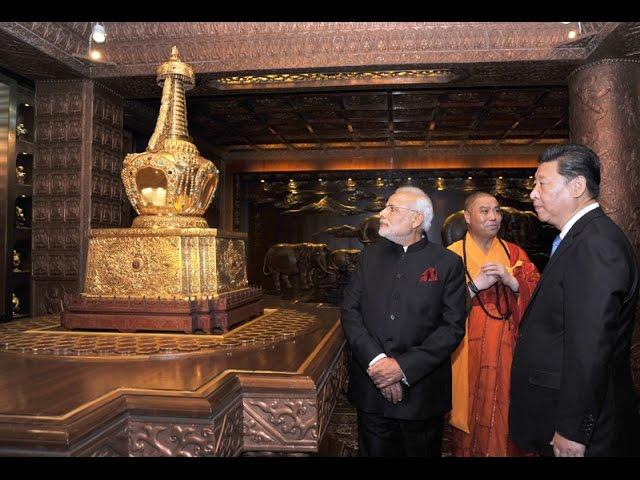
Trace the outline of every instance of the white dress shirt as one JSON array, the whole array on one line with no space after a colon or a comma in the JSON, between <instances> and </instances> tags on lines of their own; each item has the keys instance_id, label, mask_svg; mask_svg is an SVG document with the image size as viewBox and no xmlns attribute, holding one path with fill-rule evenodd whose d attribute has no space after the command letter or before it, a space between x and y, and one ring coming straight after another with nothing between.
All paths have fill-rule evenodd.
<instances>
[{"instance_id":1,"label":"white dress shirt","mask_svg":"<svg viewBox=\"0 0 640 480\"><path fill-rule=\"evenodd\" d=\"M564 238L572 226L582 217L589 212L599 207L599 203L597 202L588 205L579 211L571 217L563 227L559 235L561 239L565 239Z\"/></svg>"}]
</instances>

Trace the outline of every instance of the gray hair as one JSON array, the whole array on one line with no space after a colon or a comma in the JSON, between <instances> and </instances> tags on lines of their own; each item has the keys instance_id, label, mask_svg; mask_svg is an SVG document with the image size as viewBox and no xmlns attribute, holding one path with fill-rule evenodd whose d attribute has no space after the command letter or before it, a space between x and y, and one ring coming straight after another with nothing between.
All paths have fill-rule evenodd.
<instances>
[{"instance_id":1,"label":"gray hair","mask_svg":"<svg viewBox=\"0 0 640 480\"><path fill-rule=\"evenodd\" d=\"M420 213L422 213L424 218L422 225L422 228L426 235L430 228L434 214L433 211L433 206L430 198L424 191L416 187L405 186L397 189L394 193L408 193L417 197L414 202L413 209Z\"/></svg>"}]
</instances>

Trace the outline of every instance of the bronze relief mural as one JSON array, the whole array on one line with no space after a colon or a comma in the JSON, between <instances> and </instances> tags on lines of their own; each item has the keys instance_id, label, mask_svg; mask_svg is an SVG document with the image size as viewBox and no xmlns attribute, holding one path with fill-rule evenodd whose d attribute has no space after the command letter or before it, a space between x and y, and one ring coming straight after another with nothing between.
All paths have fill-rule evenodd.
<instances>
[{"instance_id":1,"label":"bronze relief mural","mask_svg":"<svg viewBox=\"0 0 640 480\"><path fill-rule=\"evenodd\" d=\"M505 228L509 230L506 236L523 244L542 267L546 262L546 239L553 239L553 229L543 226L533 214L519 213L533 210L529 196L533 183L534 169L484 170L363 171L353 172L252 173L236 174L235 210L236 228L247 232L248 282L260 285L267 292L287 298L338 303L362 248L378 239L379 217L378 212L384 208L387 198L400 186L416 186L426 191L433 201L435 214L428 236L432 242L442 243L442 228L447 216L462 209L465 197L473 191L480 190L492 192L513 215L505 215Z\"/></svg>"}]
</instances>

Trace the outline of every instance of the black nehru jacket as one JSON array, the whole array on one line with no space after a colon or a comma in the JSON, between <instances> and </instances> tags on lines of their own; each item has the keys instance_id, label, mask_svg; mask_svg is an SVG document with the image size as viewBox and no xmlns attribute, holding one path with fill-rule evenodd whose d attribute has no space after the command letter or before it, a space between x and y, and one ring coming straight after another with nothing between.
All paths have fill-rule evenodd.
<instances>
[{"instance_id":1,"label":"black nehru jacket","mask_svg":"<svg viewBox=\"0 0 640 480\"><path fill-rule=\"evenodd\" d=\"M356 407L365 412L382 414L390 418L412 420L425 419L448 412L451 408L451 355L463 338L466 318L466 291L462 262L459 256L437 244L431 243L425 238L409 246L406 254L401 246L382 237L375 243L366 247L360 256L358 266L345 290L341 313L342 323L352 354L349 370L349 398ZM403 400L395 405L385 399L366 372L370 361L380 353L396 359L405 374L409 387L403 386Z\"/></svg>"}]
</instances>

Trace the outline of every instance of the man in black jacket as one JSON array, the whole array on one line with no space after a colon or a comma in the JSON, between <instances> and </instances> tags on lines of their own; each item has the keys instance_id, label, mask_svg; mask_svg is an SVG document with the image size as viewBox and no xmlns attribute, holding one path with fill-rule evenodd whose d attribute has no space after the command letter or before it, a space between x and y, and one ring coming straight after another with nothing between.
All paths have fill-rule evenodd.
<instances>
[{"instance_id":1,"label":"man in black jacket","mask_svg":"<svg viewBox=\"0 0 640 480\"><path fill-rule=\"evenodd\" d=\"M511 437L522 449L548 456L625 456L638 454L640 425L637 400L633 390L630 366L630 347L638 294L638 268L633 250L623 232L603 212L597 202L600 180L600 160L594 152L582 145L565 145L550 148L541 154L532 199L539 218L562 231L554 242L551 256L522 320L512 366L509 424Z\"/></svg>"},{"instance_id":2,"label":"man in black jacket","mask_svg":"<svg viewBox=\"0 0 640 480\"><path fill-rule=\"evenodd\" d=\"M431 201L422 190L412 187L401 187L393 194L380 214L380 240L366 247L360 256L358 266L345 290L341 313L342 324L352 353L349 375L349 398L357 408L360 455L367 456L440 456L445 413L451 409L451 355L464 335L466 312L466 293L462 261L458 256L425 238L434 214Z\"/></svg>"}]
</instances>

